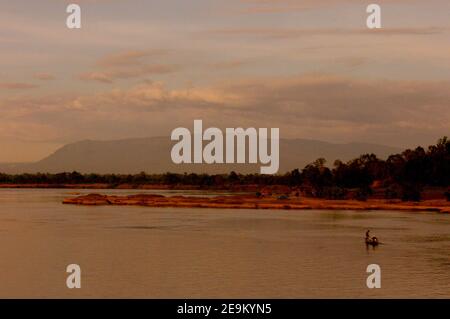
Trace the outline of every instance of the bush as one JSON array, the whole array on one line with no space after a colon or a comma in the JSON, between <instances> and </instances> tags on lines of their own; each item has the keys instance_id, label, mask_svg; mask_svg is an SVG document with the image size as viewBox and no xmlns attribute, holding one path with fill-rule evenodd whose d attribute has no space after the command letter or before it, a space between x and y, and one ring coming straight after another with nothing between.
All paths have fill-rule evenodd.
<instances>
[{"instance_id":1,"label":"bush","mask_svg":"<svg viewBox=\"0 0 450 319\"><path fill-rule=\"evenodd\" d=\"M450 201L450 191L446 191L444 194L445 198L446 196L447 201Z\"/></svg>"},{"instance_id":2,"label":"bush","mask_svg":"<svg viewBox=\"0 0 450 319\"><path fill-rule=\"evenodd\" d=\"M402 195L401 197L402 201L415 201L417 202L421 200L421 189L419 186L415 185L403 185L402 188Z\"/></svg>"},{"instance_id":3,"label":"bush","mask_svg":"<svg viewBox=\"0 0 450 319\"><path fill-rule=\"evenodd\" d=\"M335 186L333 187L329 187L324 189L324 197L328 199L330 199L341 200L346 199L348 193L346 189L339 187Z\"/></svg>"},{"instance_id":4,"label":"bush","mask_svg":"<svg viewBox=\"0 0 450 319\"><path fill-rule=\"evenodd\" d=\"M388 186L385 191L385 198L388 199L397 199L401 197L401 188L398 186L400 185L392 184Z\"/></svg>"},{"instance_id":5,"label":"bush","mask_svg":"<svg viewBox=\"0 0 450 319\"><path fill-rule=\"evenodd\" d=\"M366 201L371 193L372 195L372 190L368 187L357 188L355 195L355 199L359 200L360 201Z\"/></svg>"}]
</instances>

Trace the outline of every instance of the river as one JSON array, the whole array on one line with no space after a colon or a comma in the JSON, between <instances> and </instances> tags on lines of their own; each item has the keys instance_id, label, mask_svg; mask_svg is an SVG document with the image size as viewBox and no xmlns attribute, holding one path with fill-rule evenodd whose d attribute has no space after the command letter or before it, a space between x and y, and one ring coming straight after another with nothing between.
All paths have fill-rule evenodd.
<instances>
[{"instance_id":1,"label":"river","mask_svg":"<svg viewBox=\"0 0 450 319\"><path fill-rule=\"evenodd\" d=\"M32 189L1 189L0 194L0 297L76 298L80 297L195 298L366 298L417 297L450 298L450 215L426 212L422 213L383 211L334 211L228 210L185 208L161 208L121 206L76 206L60 204L64 198L91 192L122 195L140 193L181 194L169 191ZM81 268L81 289L67 289L66 284L66 266L77 263ZM366 285L366 269L369 264L378 264L381 268L381 289L368 289ZM364 242L365 231L369 229L383 244L376 248L367 248ZM198 196L196 192L180 192L187 195Z\"/></svg>"}]
</instances>

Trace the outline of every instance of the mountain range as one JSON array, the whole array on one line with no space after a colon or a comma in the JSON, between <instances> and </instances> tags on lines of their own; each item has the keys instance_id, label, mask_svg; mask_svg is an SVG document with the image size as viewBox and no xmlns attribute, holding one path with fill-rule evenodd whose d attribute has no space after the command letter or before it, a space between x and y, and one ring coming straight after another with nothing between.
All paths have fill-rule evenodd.
<instances>
[{"instance_id":1,"label":"mountain range","mask_svg":"<svg viewBox=\"0 0 450 319\"><path fill-rule=\"evenodd\" d=\"M52 154L41 160L34 163L0 164L0 172L13 174L18 173L52 173L77 171L83 173L95 173L104 174L111 173L132 174L141 172L152 173L163 173L167 172L182 173L226 173L232 171L243 173L258 173L261 164L174 164L171 159L170 154L174 142L168 137L151 137L149 138L137 138L118 140L103 141L85 140L65 145ZM314 140L300 139L280 139L280 174L296 168L301 168L321 157L326 159L329 166L332 166L336 159L347 161L366 153L373 153L384 159L393 154L399 153L403 150L395 147L365 143L352 143L340 144Z\"/></svg>"}]
</instances>

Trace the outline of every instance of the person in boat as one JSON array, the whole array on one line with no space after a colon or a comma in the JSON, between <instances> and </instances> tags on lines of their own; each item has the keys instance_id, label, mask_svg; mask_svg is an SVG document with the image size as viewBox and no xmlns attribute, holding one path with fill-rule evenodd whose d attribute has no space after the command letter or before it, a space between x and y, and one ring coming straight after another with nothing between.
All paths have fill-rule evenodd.
<instances>
[{"instance_id":1,"label":"person in boat","mask_svg":"<svg viewBox=\"0 0 450 319\"><path fill-rule=\"evenodd\" d=\"M370 237L370 230L367 230L366 232L366 236L365 241L367 245L370 245L375 246L379 244L377 237Z\"/></svg>"}]
</instances>

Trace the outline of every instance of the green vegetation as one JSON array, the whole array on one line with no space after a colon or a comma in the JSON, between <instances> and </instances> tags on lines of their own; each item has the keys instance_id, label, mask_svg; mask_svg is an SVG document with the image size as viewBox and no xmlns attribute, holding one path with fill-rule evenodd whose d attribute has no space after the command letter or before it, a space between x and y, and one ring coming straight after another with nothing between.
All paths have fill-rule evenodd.
<instances>
[{"instance_id":1,"label":"green vegetation","mask_svg":"<svg viewBox=\"0 0 450 319\"><path fill-rule=\"evenodd\" d=\"M421 192L425 186L450 187L450 140L444 137L426 150L421 147L411 150L407 150L400 154L391 155L387 160L378 159L374 154L365 154L346 163L336 160L333 168L327 167L324 159L318 159L301 170L296 169L283 175L270 175L250 174L244 175L235 173L215 175L199 174L150 174L142 173L134 175L108 174L104 175L94 174L81 174L77 172L53 174L40 173L36 174L22 174L16 175L0 174L0 184L50 184L55 186L65 184L108 184L111 188L122 184L141 185L161 185L194 186L202 188L223 188L239 185L258 185L262 186L281 185L300 188L304 194L311 196L334 199L348 198L350 191L354 199L365 200L372 194L374 182L378 184L384 191L383 198L400 198L406 201L417 201L421 199ZM450 201L450 195L448 190L445 195Z\"/></svg>"}]
</instances>

